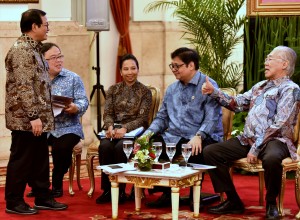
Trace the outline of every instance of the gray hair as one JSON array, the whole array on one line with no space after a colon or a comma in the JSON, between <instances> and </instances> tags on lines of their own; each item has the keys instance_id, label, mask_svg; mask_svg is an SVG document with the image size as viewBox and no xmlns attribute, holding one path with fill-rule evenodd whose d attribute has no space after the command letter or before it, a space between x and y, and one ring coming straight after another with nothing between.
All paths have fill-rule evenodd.
<instances>
[{"instance_id":1,"label":"gray hair","mask_svg":"<svg viewBox=\"0 0 300 220\"><path fill-rule=\"evenodd\" d=\"M273 49L274 50L272 51L279 55L278 56L284 60L288 61L288 66L286 72L287 70L287 74L290 78L292 76L295 70L295 66L297 59L297 55L295 51L289 47L285 46L278 46Z\"/></svg>"}]
</instances>

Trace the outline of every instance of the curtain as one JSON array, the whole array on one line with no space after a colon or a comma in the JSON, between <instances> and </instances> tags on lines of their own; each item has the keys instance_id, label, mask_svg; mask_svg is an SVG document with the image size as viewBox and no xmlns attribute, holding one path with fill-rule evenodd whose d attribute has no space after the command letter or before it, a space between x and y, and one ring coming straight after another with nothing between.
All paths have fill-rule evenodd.
<instances>
[{"instance_id":1,"label":"curtain","mask_svg":"<svg viewBox=\"0 0 300 220\"><path fill-rule=\"evenodd\" d=\"M118 52L117 56L116 71L116 82L118 82L122 81L122 80L119 69L120 58L125 54L128 53L132 53L131 43L129 33L130 8L130 0L110 0L110 4L113 17L117 28L120 35L119 38Z\"/></svg>"}]
</instances>

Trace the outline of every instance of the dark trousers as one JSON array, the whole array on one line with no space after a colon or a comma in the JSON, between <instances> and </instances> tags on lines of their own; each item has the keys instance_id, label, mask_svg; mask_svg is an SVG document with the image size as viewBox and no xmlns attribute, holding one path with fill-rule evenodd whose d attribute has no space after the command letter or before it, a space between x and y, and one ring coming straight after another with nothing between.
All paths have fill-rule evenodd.
<instances>
[{"instance_id":1,"label":"dark trousers","mask_svg":"<svg viewBox=\"0 0 300 220\"><path fill-rule=\"evenodd\" d=\"M57 138L52 135L51 134L48 140L48 141L52 148L53 169L52 172L52 188L55 189L62 189L63 185L63 178L65 173L67 173L69 167L70 167L72 160L72 154L74 146L80 141L80 137L77 135L70 133L71 134L66 134L58 138Z\"/></svg>"},{"instance_id":2,"label":"dark trousers","mask_svg":"<svg viewBox=\"0 0 300 220\"><path fill-rule=\"evenodd\" d=\"M127 158L123 150L123 141L126 139L113 139L111 142L110 139L105 139L100 140L100 144L98 149L99 155L99 161L100 165L104 165L120 163L125 163L127 162ZM111 186L108 176L108 175L103 172L102 171L101 178L101 189L105 191L106 191L110 190ZM119 184L119 187L120 191L125 189L125 184Z\"/></svg>"},{"instance_id":3,"label":"dark trousers","mask_svg":"<svg viewBox=\"0 0 300 220\"><path fill-rule=\"evenodd\" d=\"M210 169L209 172L214 188L215 192L221 193L222 192L231 192L235 191L235 187L229 173L229 170L231 162L238 159L246 157L250 149L250 146L243 146L236 137L225 142L217 143L210 145L205 148L203 153L204 155L205 163L208 165L213 165L218 167L215 169ZM272 204L276 203L276 199L279 194L281 186L281 182L282 168L281 164L282 160L290 155L287 146L283 143L277 140L272 140L266 144L260 153L258 158L262 160L262 165L264 169L265 186L267 190L266 197L266 202Z\"/></svg>"},{"instance_id":4,"label":"dark trousers","mask_svg":"<svg viewBox=\"0 0 300 220\"><path fill-rule=\"evenodd\" d=\"M27 184L33 187L36 194L36 198L49 198L49 188L50 184L49 177L49 156L47 138L47 133L44 133L40 136L34 136L32 132L22 131L11 131L12 141L10 151L10 156L9 161L7 167L6 182L5 187L5 199L8 206L15 206L19 204L24 202L24 192Z\"/></svg>"}]
</instances>

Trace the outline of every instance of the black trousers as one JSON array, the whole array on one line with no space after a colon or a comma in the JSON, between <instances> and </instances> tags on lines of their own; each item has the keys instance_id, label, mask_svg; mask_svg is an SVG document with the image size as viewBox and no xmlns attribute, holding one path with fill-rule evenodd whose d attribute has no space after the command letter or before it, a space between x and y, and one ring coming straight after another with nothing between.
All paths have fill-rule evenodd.
<instances>
[{"instance_id":1,"label":"black trousers","mask_svg":"<svg viewBox=\"0 0 300 220\"><path fill-rule=\"evenodd\" d=\"M58 138L57 138L52 135L51 134L48 140L48 141L52 148L53 169L52 172L52 188L55 189L62 189L63 185L63 178L65 173L67 173L69 167L70 167L72 160L72 154L74 146L80 141L80 137L78 135L70 133L71 134L66 134Z\"/></svg>"},{"instance_id":2,"label":"black trousers","mask_svg":"<svg viewBox=\"0 0 300 220\"><path fill-rule=\"evenodd\" d=\"M206 165L213 165L218 167L215 169L210 169L209 172L213 185L215 192L221 193L222 192L226 192L235 191L235 187L229 173L229 170L231 162L238 159L246 157L250 149L250 146L243 146L236 137L227 141L210 145L205 148L203 152ZM287 146L283 143L277 140L272 140L265 145L262 150L259 154L258 158L262 160L262 165L264 169L265 186L267 191L266 196L266 201L271 204L275 202L278 195L279 195L281 184L282 167L281 164L282 160L290 155Z\"/></svg>"},{"instance_id":3,"label":"black trousers","mask_svg":"<svg viewBox=\"0 0 300 220\"><path fill-rule=\"evenodd\" d=\"M123 150L123 141L126 139L113 139L111 142L110 139L105 138L100 141L100 144L98 149L99 157L99 161L100 165L105 165L119 163L125 163L127 162L127 158ZM111 185L109 180L108 175L103 172L102 171L101 178L101 189L105 191L107 191L111 189ZM121 190L125 190L125 184L119 184L119 189Z\"/></svg>"},{"instance_id":4,"label":"black trousers","mask_svg":"<svg viewBox=\"0 0 300 220\"><path fill-rule=\"evenodd\" d=\"M5 188L5 198L7 206L15 206L24 202L24 192L27 184L33 187L36 194L36 198L48 198L50 194L49 193L49 188L50 184L49 177L49 156L47 138L47 133L44 133L40 136L34 136L32 132L26 131L11 131L12 138L12 142L11 144L9 161L7 167L6 181Z\"/></svg>"}]
</instances>

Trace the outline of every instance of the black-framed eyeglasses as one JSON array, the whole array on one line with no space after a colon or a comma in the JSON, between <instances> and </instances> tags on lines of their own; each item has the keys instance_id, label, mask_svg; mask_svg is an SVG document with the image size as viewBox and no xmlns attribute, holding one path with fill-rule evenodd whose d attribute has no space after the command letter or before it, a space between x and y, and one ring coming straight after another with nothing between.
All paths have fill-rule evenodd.
<instances>
[{"instance_id":1,"label":"black-framed eyeglasses","mask_svg":"<svg viewBox=\"0 0 300 220\"><path fill-rule=\"evenodd\" d=\"M169 63L169 67L172 71L173 69L177 71L177 69L178 71L180 67L184 65L184 63L182 64L178 64L174 63L176 64L171 63L170 65Z\"/></svg>"},{"instance_id":2,"label":"black-framed eyeglasses","mask_svg":"<svg viewBox=\"0 0 300 220\"><path fill-rule=\"evenodd\" d=\"M54 56L47 59L45 60L50 61L58 61L58 60L62 61L64 59L64 55L60 55L58 56Z\"/></svg>"}]
</instances>

